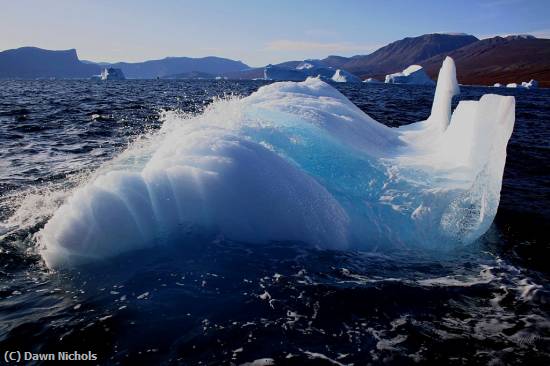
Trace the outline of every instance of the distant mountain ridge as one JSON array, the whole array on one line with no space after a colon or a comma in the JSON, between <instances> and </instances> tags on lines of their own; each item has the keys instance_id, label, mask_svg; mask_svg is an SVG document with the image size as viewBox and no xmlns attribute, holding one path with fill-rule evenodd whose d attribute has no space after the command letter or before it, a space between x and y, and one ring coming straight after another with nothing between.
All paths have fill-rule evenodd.
<instances>
[{"instance_id":1,"label":"distant mountain ridge","mask_svg":"<svg viewBox=\"0 0 550 366\"><path fill-rule=\"evenodd\" d=\"M386 75L398 72L413 64L421 65L433 80L437 79L438 72L445 57L450 56L454 59L457 67L457 76L460 83L468 85L485 85L519 83L533 79L538 80L540 87L550 87L550 39L541 39L528 35L513 35L502 37L496 37L480 40L473 36L465 34L429 34L417 37L409 37L389 44L368 55L361 55L349 57L337 56L331 56L318 61L335 68L340 68L359 76L363 79L372 78L383 81ZM293 61L274 65L280 67L293 67L297 61ZM258 75L257 70L249 70L248 74Z\"/></svg>"},{"instance_id":2,"label":"distant mountain ridge","mask_svg":"<svg viewBox=\"0 0 550 366\"><path fill-rule=\"evenodd\" d=\"M333 55L319 61L328 67L343 69L364 79L368 77L374 77L380 80L384 80L385 75L401 71L411 65L436 55L455 50L464 46L479 41L475 36L460 33L454 34L443 34L436 33L413 37L408 37L391 43L367 55L360 55L348 57ZM242 72L230 73L225 76L238 79L257 78L263 74L263 68L254 68ZM287 61L273 66L291 69L296 67L301 61Z\"/></svg>"},{"instance_id":3,"label":"distant mountain ridge","mask_svg":"<svg viewBox=\"0 0 550 366\"><path fill-rule=\"evenodd\" d=\"M361 76L383 79L385 75L400 71L411 65L415 64L434 56L450 52L472 43L479 41L475 36L464 34L443 34L436 33L413 37L408 37L391 43L381 48L370 54L354 56L349 58L338 56L330 56L322 61L333 67L345 68L348 71Z\"/></svg>"},{"instance_id":4,"label":"distant mountain ridge","mask_svg":"<svg viewBox=\"0 0 550 366\"><path fill-rule=\"evenodd\" d=\"M201 58L177 57L168 57L163 59L132 63L123 62L108 64L112 67L119 68L123 71L127 78L140 78L144 79L153 78L161 78L173 75L192 73L201 73L210 74L215 76L227 73L240 71L249 68L249 66L240 61L236 61L224 58L210 56Z\"/></svg>"},{"instance_id":5,"label":"distant mountain ridge","mask_svg":"<svg viewBox=\"0 0 550 366\"><path fill-rule=\"evenodd\" d=\"M178 57L169 57L159 60L152 60L143 62L131 63L122 62L116 63L97 63L79 60L75 49L65 50L47 50L34 47L23 47L17 49L13 49L0 52L0 78L20 78L24 79L47 78L89 78L100 73L104 67L112 67L121 69L127 78L154 78L187 73L203 73L215 75L219 75L230 72L236 72L250 67L239 61L212 56L200 58Z\"/></svg>"},{"instance_id":6,"label":"distant mountain ridge","mask_svg":"<svg viewBox=\"0 0 550 366\"><path fill-rule=\"evenodd\" d=\"M79 60L75 49L63 50L58 51L46 50L34 47L23 47L16 49L8 50L0 52L0 78L86 78L100 73L101 67L97 65L85 63Z\"/></svg>"},{"instance_id":7,"label":"distant mountain ridge","mask_svg":"<svg viewBox=\"0 0 550 366\"><path fill-rule=\"evenodd\" d=\"M218 76L217 75L201 72L193 71L191 72L187 72L175 74L166 75L161 77L163 79L214 79Z\"/></svg>"},{"instance_id":8,"label":"distant mountain ridge","mask_svg":"<svg viewBox=\"0 0 550 366\"><path fill-rule=\"evenodd\" d=\"M443 34L435 33L414 37L408 37L391 43L370 54L348 57L332 55L317 61L328 67L345 70L364 79L369 78L384 80L386 75L399 72L413 64L421 65L432 79L436 78L443 59L447 56L452 56L457 66L457 77L461 84L486 85L516 83L536 79L541 87L550 87L550 40L524 35L497 37L480 40L469 34ZM220 76L232 79L252 79L264 77L264 67L251 68L242 62L213 56L200 58L176 57L133 63L122 62L116 63L95 63L79 60L75 50L53 51L30 47L25 47L0 52L0 78L86 78L99 73L103 67L119 67L128 78L213 78ZM285 61L274 66L284 69L295 69L302 61Z\"/></svg>"},{"instance_id":9,"label":"distant mountain ridge","mask_svg":"<svg viewBox=\"0 0 550 366\"><path fill-rule=\"evenodd\" d=\"M521 35L517 36L496 37L482 40L457 49L447 54L437 55L421 62L430 76L435 79L445 55L452 57L456 64L458 81L463 84L472 85L492 85L497 82L502 84L519 83L533 79L537 80L542 87L550 87L550 39L541 39L530 36Z\"/></svg>"}]
</instances>

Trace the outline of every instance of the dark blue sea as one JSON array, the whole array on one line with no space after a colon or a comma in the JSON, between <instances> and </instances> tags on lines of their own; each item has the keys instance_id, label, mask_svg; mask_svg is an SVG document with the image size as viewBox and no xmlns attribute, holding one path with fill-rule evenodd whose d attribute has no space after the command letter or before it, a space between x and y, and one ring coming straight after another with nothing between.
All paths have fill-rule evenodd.
<instances>
[{"instance_id":1,"label":"dark blue sea","mask_svg":"<svg viewBox=\"0 0 550 366\"><path fill-rule=\"evenodd\" d=\"M248 95L267 83L260 81L145 81L101 82L69 81L0 81L0 356L3 364L5 351L52 353L57 351L95 353L99 359L89 364L158 365L375 365L379 364L496 365L550 365L550 170L550 90L532 90L462 87L458 99L477 99L488 92L516 96L516 124L509 144L498 216L487 233L472 245L443 254L415 249L384 252L320 250L289 241L254 246L225 239L213 241L198 237L179 245L139 250L70 269L49 270L36 252L34 234L42 228L71 189L142 136L159 130L163 111L175 110L197 115L218 96ZM366 113L388 126L399 126L428 118L434 88L393 85L337 84L337 88Z\"/></svg>"}]
</instances>

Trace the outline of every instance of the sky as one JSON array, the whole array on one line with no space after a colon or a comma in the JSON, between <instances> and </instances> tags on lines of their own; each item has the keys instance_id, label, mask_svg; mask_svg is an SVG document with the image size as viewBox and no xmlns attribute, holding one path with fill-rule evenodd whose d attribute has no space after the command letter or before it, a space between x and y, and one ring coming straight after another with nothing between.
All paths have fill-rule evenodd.
<instances>
[{"instance_id":1,"label":"sky","mask_svg":"<svg viewBox=\"0 0 550 366\"><path fill-rule=\"evenodd\" d=\"M426 0L418 1L376 0L325 0L160 0L154 1L128 0L0 0L0 50L29 46L51 49L65 49L76 48L80 59L107 62L125 61L132 62L175 56L201 57L206 56L220 56L242 61L251 66L262 66L270 63L311 58L322 58L333 54L345 56L367 54L388 43L405 37L431 33L456 32L472 34L480 38L510 34L531 34L544 38L550 38L550 0Z\"/></svg>"}]
</instances>

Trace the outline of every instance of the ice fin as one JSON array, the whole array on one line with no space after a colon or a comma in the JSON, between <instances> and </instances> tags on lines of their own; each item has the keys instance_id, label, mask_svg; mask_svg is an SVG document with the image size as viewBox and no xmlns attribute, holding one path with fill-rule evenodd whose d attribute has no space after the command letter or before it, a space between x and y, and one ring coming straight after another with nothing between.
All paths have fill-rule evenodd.
<instances>
[{"instance_id":1,"label":"ice fin","mask_svg":"<svg viewBox=\"0 0 550 366\"><path fill-rule=\"evenodd\" d=\"M442 66L439 72L435 94L430 117L429 118L429 123L438 127L439 131L442 132L446 130L450 122L451 116L451 106L452 98L460 92L456 76L456 69L454 61L452 58L447 56L444 61Z\"/></svg>"}]
</instances>

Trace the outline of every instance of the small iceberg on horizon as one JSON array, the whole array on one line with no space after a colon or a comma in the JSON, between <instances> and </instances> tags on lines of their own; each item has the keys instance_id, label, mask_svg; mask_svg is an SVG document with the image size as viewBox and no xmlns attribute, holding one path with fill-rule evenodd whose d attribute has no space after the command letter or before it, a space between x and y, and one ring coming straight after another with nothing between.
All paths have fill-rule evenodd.
<instances>
[{"instance_id":1,"label":"small iceberg on horizon","mask_svg":"<svg viewBox=\"0 0 550 366\"><path fill-rule=\"evenodd\" d=\"M121 69L117 68L108 67L103 69L100 75L96 75L92 76L91 80L99 80L103 81L110 80L124 80L126 79Z\"/></svg>"},{"instance_id":2,"label":"small iceberg on horizon","mask_svg":"<svg viewBox=\"0 0 550 366\"><path fill-rule=\"evenodd\" d=\"M508 88L517 88L530 89L534 89L538 88L538 81L532 79L528 82L523 82L519 84L517 83L510 83L505 86ZM493 86L497 87L496 86L497 84L500 85L502 85L498 83Z\"/></svg>"},{"instance_id":3,"label":"small iceberg on horizon","mask_svg":"<svg viewBox=\"0 0 550 366\"><path fill-rule=\"evenodd\" d=\"M332 81L341 83L352 82L362 82L359 78L352 74L346 71L341 69L337 69L333 76L331 78Z\"/></svg>"},{"instance_id":4,"label":"small iceberg on horizon","mask_svg":"<svg viewBox=\"0 0 550 366\"><path fill-rule=\"evenodd\" d=\"M528 82L523 82L521 83L521 87L529 89L533 89L538 88L538 82L535 80L532 79Z\"/></svg>"},{"instance_id":5,"label":"small iceberg on horizon","mask_svg":"<svg viewBox=\"0 0 550 366\"><path fill-rule=\"evenodd\" d=\"M515 121L515 102L513 97L488 94L475 101L461 101L452 112L451 99L459 92L453 59L446 58L440 71L430 116L425 120L398 128L390 128L374 120L333 87L319 78L309 78L303 82L281 82L263 86L248 97L214 101L202 114L183 118L175 112L166 114L161 130L146 142L133 146L101 168L66 199L36 236L39 251L49 267L69 266L142 248L166 245L185 245L185 239L194 233L210 233L250 244L286 240L332 249L422 248L445 250L470 243L480 237L490 226L498 208L507 146Z\"/></svg>"},{"instance_id":6,"label":"small iceberg on horizon","mask_svg":"<svg viewBox=\"0 0 550 366\"><path fill-rule=\"evenodd\" d=\"M363 81L365 83L377 84L381 84L382 82L376 79L372 78L368 78Z\"/></svg>"},{"instance_id":7,"label":"small iceberg on horizon","mask_svg":"<svg viewBox=\"0 0 550 366\"><path fill-rule=\"evenodd\" d=\"M426 85L435 85L434 81L428 76L422 66L418 65L411 65L401 72L386 75L385 79L385 83L398 84L403 84Z\"/></svg>"},{"instance_id":8,"label":"small iceberg on horizon","mask_svg":"<svg viewBox=\"0 0 550 366\"><path fill-rule=\"evenodd\" d=\"M342 69L335 69L332 67L325 65L321 60L306 60L299 63L295 68L291 68L274 65L269 65L264 68L264 80L283 81L303 81L310 77L315 77L320 78L326 81L331 81L340 83L351 82L360 82L361 80L356 76L349 72Z\"/></svg>"}]
</instances>

